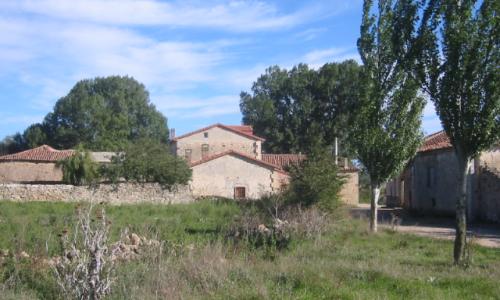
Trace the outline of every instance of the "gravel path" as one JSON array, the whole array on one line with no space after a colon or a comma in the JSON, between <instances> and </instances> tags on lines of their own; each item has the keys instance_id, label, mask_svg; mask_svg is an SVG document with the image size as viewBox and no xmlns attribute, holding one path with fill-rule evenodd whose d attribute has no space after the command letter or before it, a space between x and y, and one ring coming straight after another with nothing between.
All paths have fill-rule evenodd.
<instances>
[{"instance_id":1,"label":"gravel path","mask_svg":"<svg viewBox=\"0 0 500 300\"><path fill-rule=\"evenodd\" d=\"M401 208L387 208L381 207L378 214L379 222L379 226L383 228L392 228L399 232L409 233L428 237L453 240L455 236L454 218L440 218L420 217L408 216ZM476 244L487 247L500 248L500 224L485 224L475 223L468 226L468 233L469 239L472 239ZM369 216L370 205L366 204L361 204L357 207L351 209L351 216L363 218Z\"/></svg>"}]
</instances>

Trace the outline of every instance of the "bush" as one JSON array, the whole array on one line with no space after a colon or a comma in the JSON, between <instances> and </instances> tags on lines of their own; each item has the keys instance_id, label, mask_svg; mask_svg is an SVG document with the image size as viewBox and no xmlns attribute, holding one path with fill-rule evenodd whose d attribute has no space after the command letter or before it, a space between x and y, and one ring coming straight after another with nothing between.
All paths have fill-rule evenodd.
<instances>
[{"instance_id":1,"label":"bush","mask_svg":"<svg viewBox=\"0 0 500 300\"><path fill-rule=\"evenodd\" d=\"M317 204L324 208L329 210L334 209L339 205L339 198L338 194L344 182L344 178L338 174L338 168L333 157L325 153L314 153L299 164L290 168L291 179L286 201L307 206Z\"/></svg>"},{"instance_id":2,"label":"bush","mask_svg":"<svg viewBox=\"0 0 500 300\"><path fill-rule=\"evenodd\" d=\"M72 156L66 159L62 160L57 163L58 166L62 167L63 175L63 182L70 184L77 185L90 185L94 184L98 181L100 177L99 173L98 164L94 161L92 159L89 152L84 150L80 145L76 150L76 153Z\"/></svg>"},{"instance_id":3,"label":"bush","mask_svg":"<svg viewBox=\"0 0 500 300\"><path fill-rule=\"evenodd\" d=\"M160 183L163 187L170 188L178 184L186 184L191 178L191 170L184 160L173 155L169 151L167 145L159 143L149 139L145 139L128 146L124 153L119 154L112 159L111 165L104 167L101 174L113 182L117 182L121 177L127 181L142 183L153 182Z\"/></svg>"}]
</instances>

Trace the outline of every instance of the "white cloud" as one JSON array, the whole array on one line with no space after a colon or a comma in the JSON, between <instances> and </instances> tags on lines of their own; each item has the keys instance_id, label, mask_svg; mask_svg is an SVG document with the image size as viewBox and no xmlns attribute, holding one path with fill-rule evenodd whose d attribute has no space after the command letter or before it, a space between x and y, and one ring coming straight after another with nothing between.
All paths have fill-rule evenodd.
<instances>
[{"instance_id":1,"label":"white cloud","mask_svg":"<svg viewBox=\"0 0 500 300\"><path fill-rule=\"evenodd\" d=\"M235 95L225 95L210 97L203 97L197 98L174 95L168 95L155 98L155 102L158 109L162 111L165 111L167 116L179 117L185 119L199 118L235 114L239 113L239 96Z\"/></svg>"},{"instance_id":2,"label":"white cloud","mask_svg":"<svg viewBox=\"0 0 500 300\"><path fill-rule=\"evenodd\" d=\"M333 14L348 8L348 5L340 1L336 5L328 6L326 11L322 5L309 5L288 14L279 13L275 6L259 1L218 1L214 2L202 1L187 1L165 2L154 0L23 0L3 3L0 7L6 10L20 11L65 20L115 25L160 25L176 27L196 27L203 28L207 27L216 28L232 31L249 31L274 29L290 27L309 22L313 17L317 19L319 15Z\"/></svg>"},{"instance_id":3,"label":"white cloud","mask_svg":"<svg viewBox=\"0 0 500 300\"><path fill-rule=\"evenodd\" d=\"M335 48L321 49L312 51L305 54L303 58L303 61L312 67L317 68L328 62L338 62L343 61L349 59L353 59L359 62L359 55L354 49L350 48L337 48L333 47Z\"/></svg>"}]
</instances>

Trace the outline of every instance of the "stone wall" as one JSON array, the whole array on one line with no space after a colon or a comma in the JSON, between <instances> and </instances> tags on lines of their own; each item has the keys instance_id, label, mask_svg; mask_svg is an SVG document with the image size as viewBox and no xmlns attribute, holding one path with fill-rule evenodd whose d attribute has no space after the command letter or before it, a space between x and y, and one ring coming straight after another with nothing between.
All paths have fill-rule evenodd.
<instances>
[{"instance_id":1,"label":"stone wall","mask_svg":"<svg viewBox=\"0 0 500 300\"><path fill-rule=\"evenodd\" d=\"M342 171L341 169L340 174L345 177L345 182L340 191L339 195L342 202L349 205L355 205L359 204L359 173L356 171Z\"/></svg>"},{"instance_id":2,"label":"stone wall","mask_svg":"<svg viewBox=\"0 0 500 300\"><path fill-rule=\"evenodd\" d=\"M487 221L500 222L500 171L496 169L482 168L481 169L478 176L479 178L479 193L478 197L479 207L479 215L480 219Z\"/></svg>"},{"instance_id":3,"label":"stone wall","mask_svg":"<svg viewBox=\"0 0 500 300\"><path fill-rule=\"evenodd\" d=\"M34 182L60 182L63 176L61 168L57 167L55 163L37 162L24 162L15 161L11 162L0 162L0 183L11 183Z\"/></svg>"},{"instance_id":4,"label":"stone wall","mask_svg":"<svg viewBox=\"0 0 500 300\"><path fill-rule=\"evenodd\" d=\"M101 184L96 189L91 189L87 187L57 184L53 185L35 184L0 184L0 200L25 201L58 201L71 202L86 201L105 202L113 204L130 204L143 202L167 204L186 203L194 201L192 194L187 186L179 186L175 192L164 189L159 184L143 184L121 183L116 185L108 184Z\"/></svg>"}]
</instances>

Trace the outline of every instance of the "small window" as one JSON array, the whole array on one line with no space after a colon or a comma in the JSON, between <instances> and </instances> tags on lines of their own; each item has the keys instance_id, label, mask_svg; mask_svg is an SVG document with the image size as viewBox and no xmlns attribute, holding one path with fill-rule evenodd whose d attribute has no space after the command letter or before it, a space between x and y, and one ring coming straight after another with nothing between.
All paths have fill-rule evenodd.
<instances>
[{"instance_id":1,"label":"small window","mask_svg":"<svg viewBox=\"0 0 500 300\"><path fill-rule=\"evenodd\" d=\"M204 138L208 138L208 132L204 132Z\"/></svg>"},{"instance_id":2,"label":"small window","mask_svg":"<svg viewBox=\"0 0 500 300\"><path fill-rule=\"evenodd\" d=\"M202 159L207 158L209 154L209 145L207 144L203 144L202 147Z\"/></svg>"},{"instance_id":3,"label":"small window","mask_svg":"<svg viewBox=\"0 0 500 300\"><path fill-rule=\"evenodd\" d=\"M245 187L235 187L234 190L234 198L237 199L245 199L246 197L246 191Z\"/></svg>"},{"instance_id":4,"label":"small window","mask_svg":"<svg viewBox=\"0 0 500 300\"><path fill-rule=\"evenodd\" d=\"M191 162L192 158L192 150L190 149L185 149L185 156L184 156L186 161L189 162Z\"/></svg>"}]
</instances>

